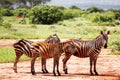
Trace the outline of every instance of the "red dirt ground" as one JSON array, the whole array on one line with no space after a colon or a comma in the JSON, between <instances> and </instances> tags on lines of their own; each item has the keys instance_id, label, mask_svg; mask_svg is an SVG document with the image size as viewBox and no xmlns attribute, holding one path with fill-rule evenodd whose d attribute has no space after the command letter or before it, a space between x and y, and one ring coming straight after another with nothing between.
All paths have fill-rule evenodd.
<instances>
[{"instance_id":1,"label":"red dirt ground","mask_svg":"<svg viewBox=\"0 0 120 80\"><path fill-rule=\"evenodd\" d=\"M35 68L37 74L35 76L31 75L30 70L30 61L19 62L18 65L18 73L14 73L13 68L12 70L13 63L1 63L0 66L0 80L120 80L120 55L99 55L99 57L97 63L97 70L100 75L98 76L90 76L89 69L89 58L79 58L72 56L71 57L69 61L68 62L68 68L69 74L65 75L62 69L63 69L62 66L62 62L63 56L61 56L60 61L60 68L61 76L53 76L52 72L53 68L53 59L48 59L47 62L47 68L49 71L49 73L47 74L43 74L41 71L41 61L39 60L36 61Z\"/></svg>"}]
</instances>

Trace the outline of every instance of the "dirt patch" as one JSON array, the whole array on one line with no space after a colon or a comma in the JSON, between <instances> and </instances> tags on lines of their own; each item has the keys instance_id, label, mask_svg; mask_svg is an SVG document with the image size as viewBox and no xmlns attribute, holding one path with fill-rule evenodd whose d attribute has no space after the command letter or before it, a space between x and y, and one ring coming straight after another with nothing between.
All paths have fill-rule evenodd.
<instances>
[{"instance_id":1,"label":"dirt patch","mask_svg":"<svg viewBox=\"0 0 120 80\"><path fill-rule=\"evenodd\" d=\"M60 68L61 76L53 76L52 72L53 68L53 59L48 59L47 62L47 68L49 71L49 73L47 74L43 74L41 71L41 61L39 60L37 60L35 64L35 68L37 75L33 76L32 74L31 76L30 69L30 61L19 62L18 65L18 73L14 73L12 68L13 64L14 63L1 63L0 66L0 80L120 80L120 55L99 55L99 57L97 63L97 70L100 75L98 76L90 76L89 69L89 58L79 58L72 56L71 57L69 61L68 62L68 68L69 74L65 75L62 69L63 69L62 62L63 56L61 56L60 61Z\"/></svg>"}]
</instances>

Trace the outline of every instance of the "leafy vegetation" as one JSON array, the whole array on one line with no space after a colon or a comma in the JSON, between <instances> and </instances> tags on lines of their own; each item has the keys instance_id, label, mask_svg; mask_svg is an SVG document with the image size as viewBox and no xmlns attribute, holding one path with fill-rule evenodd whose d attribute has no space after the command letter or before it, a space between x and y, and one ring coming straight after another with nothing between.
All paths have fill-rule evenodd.
<instances>
[{"instance_id":1,"label":"leafy vegetation","mask_svg":"<svg viewBox=\"0 0 120 80\"><path fill-rule=\"evenodd\" d=\"M90 12L91 13L101 12L99 13L104 12L104 10L96 7L94 6L91 7L86 10Z\"/></svg>"},{"instance_id":2,"label":"leafy vegetation","mask_svg":"<svg viewBox=\"0 0 120 80\"><path fill-rule=\"evenodd\" d=\"M7 62L13 62L15 59L15 53L13 48L11 47L1 47L0 50L0 63ZM29 58L23 55L20 59L20 61L29 60Z\"/></svg>"},{"instance_id":3,"label":"leafy vegetation","mask_svg":"<svg viewBox=\"0 0 120 80\"><path fill-rule=\"evenodd\" d=\"M62 20L62 13L59 9L58 7L54 6L43 5L41 6L37 6L32 8L31 11L30 18L32 23L41 24L39 23L46 24L50 24L55 23L61 20Z\"/></svg>"}]
</instances>

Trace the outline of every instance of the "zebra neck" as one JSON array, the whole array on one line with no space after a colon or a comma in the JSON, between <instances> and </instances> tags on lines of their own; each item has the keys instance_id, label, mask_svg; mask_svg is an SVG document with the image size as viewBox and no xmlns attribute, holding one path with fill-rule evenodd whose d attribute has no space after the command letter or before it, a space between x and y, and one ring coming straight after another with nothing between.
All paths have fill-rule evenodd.
<instances>
[{"instance_id":1,"label":"zebra neck","mask_svg":"<svg viewBox=\"0 0 120 80\"><path fill-rule=\"evenodd\" d=\"M94 44L96 49L99 50L101 50L102 46L103 46L102 37L98 37L100 38L95 39L95 44Z\"/></svg>"},{"instance_id":2,"label":"zebra neck","mask_svg":"<svg viewBox=\"0 0 120 80\"><path fill-rule=\"evenodd\" d=\"M62 54L64 52L63 47L68 43L72 41L65 41L67 42L62 42L58 43L59 49Z\"/></svg>"}]
</instances>

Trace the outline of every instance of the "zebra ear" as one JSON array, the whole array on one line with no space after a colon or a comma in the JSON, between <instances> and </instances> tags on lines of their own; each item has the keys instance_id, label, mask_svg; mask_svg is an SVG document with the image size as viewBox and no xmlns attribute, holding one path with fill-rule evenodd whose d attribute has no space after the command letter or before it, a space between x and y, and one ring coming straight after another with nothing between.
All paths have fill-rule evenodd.
<instances>
[{"instance_id":1,"label":"zebra ear","mask_svg":"<svg viewBox=\"0 0 120 80\"><path fill-rule=\"evenodd\" d=\"M99 32L102 34L100 35L103 35L103 31Z\"/></svg>"},{"instance_id":2,"label":"zebra ear","mask_svg":"<svg viewBox=\"0 0 120 80\"><path fill-rule=\"evenodd\" d=\"M107 31L108 36L110 33L110 31Z\"/></svg>"}]
</instances>

